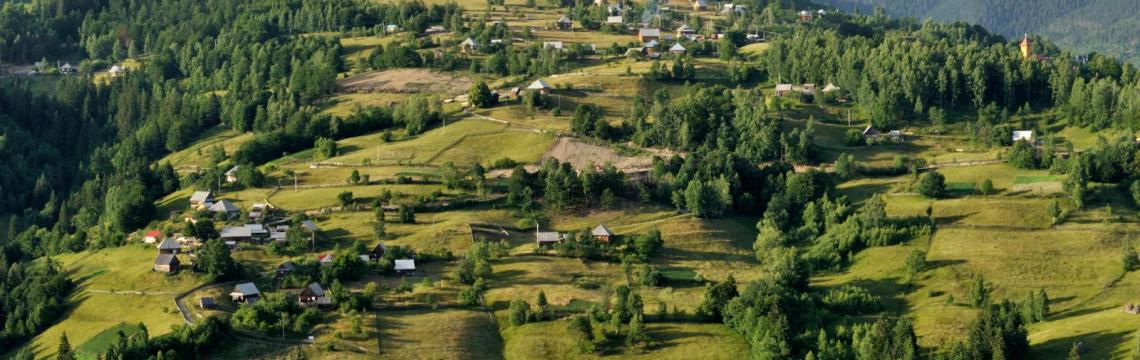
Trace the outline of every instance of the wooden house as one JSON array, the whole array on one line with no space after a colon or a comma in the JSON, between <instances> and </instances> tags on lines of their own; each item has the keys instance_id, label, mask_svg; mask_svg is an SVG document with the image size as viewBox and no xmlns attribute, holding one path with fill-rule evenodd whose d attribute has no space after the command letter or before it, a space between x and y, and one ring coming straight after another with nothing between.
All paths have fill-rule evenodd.
<instances>
[{"instance_id":1,"label":"wooden house","mask_svg":"<svg viewBox=\"0 0 1140 360\"><path fill-rule=\"evenodd\" d=\"M238 283L230 294L232 301L250 304L256 302L260 297L260 293L255 284L251 282L244 283Z\"/></svg>"},{"instance_id":2,"label":"wooden house","mask_svg":"<svg viewBox=\"0 0 1140 360\"><path fill-rule=\"evenodd\" d=\"M208 207L214 203L215 201L214 197L211 191L195 191L192 195L189 200L190 207L195 209L199 208Z\"/></svg>"},{"instance_id":3,"label":"wooden house","mask_svg":"<svg viewBox=\"0 0 1140 360\"><path fill-rule=\"evenodd\" d=\"M180 262L176 255L168 253L160 253L157 257L152 269L154 271L171 274L175 273L179 270Z\"/></svg>"},{"instance_id":4,"label":"wooden house","mask_svg":"<svg viewBox=\"0 0 1140 360\"><path fill-rule=\"evenodd\" d=\"M650 41L656 41L660 40L661 34L659 29L653 28L641 28L638 32L638 41L644 44Z\"/></svg>"},{"instance_id":5,"label":"wooden house","mask_svg":"<svg viewBox=\"0 0 1140 360\"><path fill-rule=\"evenodd\" d=\"M318 283L314 282L304 288L298 295L298 303L304 306L319 306L330 305L331 303L330 299L326 296L326 292Z\"/></svg>"},{"instance_id":6,"label":"wooden house","mask_svg":"<svg viewBox=\"0 0 1140 360\"><path fill-rule=\"evenodd\" d=\"M168 237L158 244L157 247L159 254L178 254L182 247L174 238Z\"/></svg>"},{"instance_id":7,"label":"wooden house","mask_svg":"<svg viewBox=\"0 0 1140 360\"><path fill-rule=\"evenodd\" d=\"M615 235L610 229L603 224L600 224L592 230L592 235L598 240L604 242L609 243Z\"/></svg>"}]
</instances>

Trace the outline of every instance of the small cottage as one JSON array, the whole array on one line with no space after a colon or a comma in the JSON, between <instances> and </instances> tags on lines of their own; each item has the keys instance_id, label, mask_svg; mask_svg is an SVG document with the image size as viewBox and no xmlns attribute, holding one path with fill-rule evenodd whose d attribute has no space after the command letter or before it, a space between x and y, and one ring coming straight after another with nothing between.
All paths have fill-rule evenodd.
<instances>
[{"instance_id":1,"label":"small cottage","mask_svg":"<svg viewBox=\"0 0 1140 360\"><path fill-rule=\"evenodd\" d=\"M659 29L651 28L643 28L638 30L638 41L644 44L652 40L659 40L661 35Z\"/></svg>"},{"instance_id":2,"label":"small cottage","mask_svg":"<svg viewBox=\"0 0 1140 360\"><path fill-rule=\"evenodd\" d=\"M313 282L303 289L298 296L298 302L303 306L318 306L331 304L331 302L325 294L325 290L317 283Z\"/></svg>"},{"instance_id":3,"label":"small cottage","mask_svg":"<svg viewBox=\"0 0 1140 360\"><path fill-rule=\"evenodd\" d=\"M531 83L527 88L527 90L537 91L541 94L545 95L549 93L551 88L550 85L545 82L541 79L538 79Z\"/></svg>"},{"instance_id":4,"label":"small cottage","mask_svg":"<svg viewBox=\"0 0 1140 360\"><path fill-rule=\"evenodd\" d=\"M163 253L159 254L153 266L153 271L171 274L175 273L179 270L180 262L175 254Z\"/></svg>"},{"instance_id":5,"label":"small cottage","mask_svg":"<svg viewBox=\"0 0 1140 360\"><path fill-rule=\"evenodd\" d=\"M600 224L592 230L592 235L598 240L604 242L610 242L612 238L615 234L607 227L603 224Z\"/></svg>"},{"instance_id":6,"label":"small cottage","mask_svg":"<svg viewBox=\"0 0 1140 360\"><path fill-rule=\"evenodd\" d=\"M228 199L223 199L216 202L209 206L209 211L218 214L227 218L235 218L240 214L241 210Z\"/></svg>"},{"instance_id":7,"label":"small cottage","mask_svg":"<svg viewBox=\"0 0 1140 360\"><path fill-rule=\"evenodd\" d=\"M143 242L149 244L153 244L162 241L164 237L163 233L159 230L151 230L144 234Z\"/></svg>"},{"instance_id":8,"label":"small cottage","mask_svg":"<svg viewBox=\"0 0 1140 360\"><path fill-rule=\"evenodd\" d=\"M567 31L572 30L572 21L565 16L561 16L556 22L556 28L560 30Z\"/></svg>"}]
</instances>

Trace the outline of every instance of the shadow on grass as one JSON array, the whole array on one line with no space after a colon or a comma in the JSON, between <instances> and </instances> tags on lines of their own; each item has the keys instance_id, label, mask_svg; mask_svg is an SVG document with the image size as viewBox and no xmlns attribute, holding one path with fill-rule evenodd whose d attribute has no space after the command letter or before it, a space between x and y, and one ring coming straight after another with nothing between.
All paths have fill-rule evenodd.
<instances>
[{"instance_id":1,"label":"shadow on grass","mask_svg":"<svg viewBox=\"0 0 1140 360\"><path fill-rule=\"evenodd\" d=\"M1103 359L1118 358L1115 353L1115 349L1129 340L1129 332L1125 331L1110 332L1106 330L1056 339L1033 345L1031 349L1032 358L1047 359L1064 359L1077 343L1085 351L1081 354L1081 358L1096 359Z\"/></svg>"}]
</instances>

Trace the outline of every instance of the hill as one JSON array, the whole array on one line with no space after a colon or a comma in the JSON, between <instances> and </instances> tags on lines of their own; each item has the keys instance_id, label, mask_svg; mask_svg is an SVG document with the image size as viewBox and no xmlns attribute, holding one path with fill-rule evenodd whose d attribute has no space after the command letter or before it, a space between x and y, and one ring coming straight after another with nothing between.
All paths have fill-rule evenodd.
<instances>
[{"instance_id":1,"label":"hill","mask_svg":"<svg viewBox=\"0 0 1140 360\"><path fill-rule=\"evenodd\" d=\"M875 7L882 7L888 15L898 17L911 17L941 21L963 21L984 26L991 31L1015 39L1026 33L1047 36L1059 45L1078 54L1094 52L1112 55L1140 65L1140 8L1132 0L1043 0L1031 1L1009 0L822 0L819 2L848 11L858 10L864 13L871 13Z\"/></svg>"}]
</instances>

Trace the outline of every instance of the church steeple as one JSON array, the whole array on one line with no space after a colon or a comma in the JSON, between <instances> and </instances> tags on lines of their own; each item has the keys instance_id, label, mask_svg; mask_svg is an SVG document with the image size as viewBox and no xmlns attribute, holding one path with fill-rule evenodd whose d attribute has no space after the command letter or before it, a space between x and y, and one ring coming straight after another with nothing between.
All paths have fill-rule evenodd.
<instances>
[{"instance_id":1,"label":"church steeple","mask_svg":"<svg viewBox=\"0 0 1140 360\"><path fill-rule=\"evenodd\" d=\"M1020 48L1023 59L1028 59L1033 56L1032 41L1029 39L1028 34L1025 34L1021 43L1020 44Z\"/></svg>"}]
</instances>

